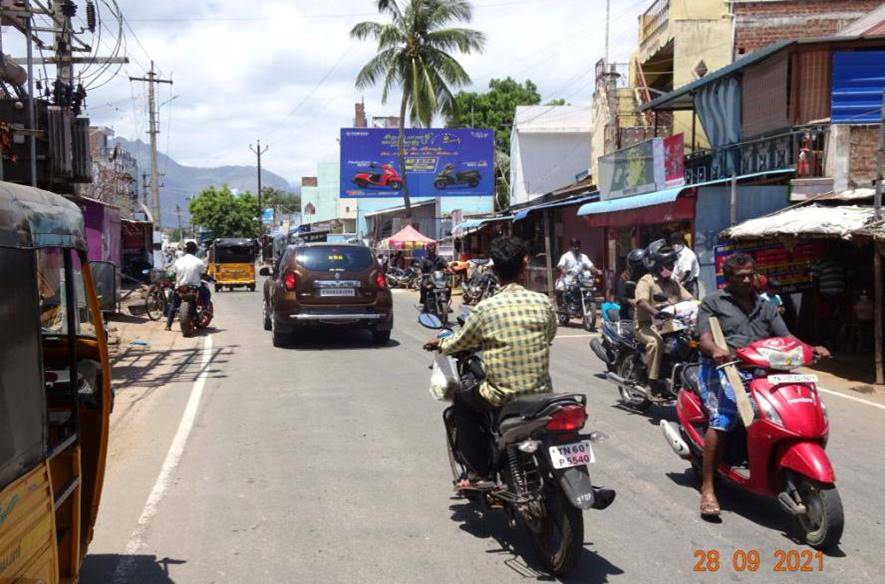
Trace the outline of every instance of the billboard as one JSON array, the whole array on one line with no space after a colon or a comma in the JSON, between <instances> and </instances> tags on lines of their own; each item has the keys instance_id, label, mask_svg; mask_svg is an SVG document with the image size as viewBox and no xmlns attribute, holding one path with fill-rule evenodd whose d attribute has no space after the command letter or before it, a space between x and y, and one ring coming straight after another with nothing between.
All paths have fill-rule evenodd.
<instances>
[{"instance_id":1,"label":"billboard","mask_svg":"<svg viewBox=\"0 0 885 584\"><path fill-rule=\"evenodd\" d=\"M599 187L602 200L607 200L648 193L670 187L682 186L685 182L684 175L684 134L679 134L665 138L654 138L622 149L599 158Z\"/></svg>"},{"instance_id":2,"label":"billboard","mask_svg":"<svg viewBox=\"0 0 885 584\"><path fill-rule=\"evenodd\" d=\"M487 129L405 129L405 173L400 166L399 135L398 129L372 128L341 129L340 145L341 149L341 198L363 198L400 197L405 180L411 197L476 196L490 196L494 194L495 180L494 155L494 131Z\"/></svg>"}]
</instances>

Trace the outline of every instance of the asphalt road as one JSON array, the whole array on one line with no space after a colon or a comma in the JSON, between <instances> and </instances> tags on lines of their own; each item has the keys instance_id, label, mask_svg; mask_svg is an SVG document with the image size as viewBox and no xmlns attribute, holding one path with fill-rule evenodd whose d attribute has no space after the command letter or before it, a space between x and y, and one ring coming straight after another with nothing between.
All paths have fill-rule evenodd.
<instances>
[{"instance_id":1,"label":"asphalt road","mask_svg":"<svg viewBox=\"0 0 885 584\"><path fill-rule=\"evenodd\" d=\"M104 497L82 582L182 582L518 582L539 578L526 537L508 527L502 512L489 512L452 497L440 415L444 405L431 399L427 389L431 359L420 346L432 334L418 326L413 292L397 292L394 337L387 347L374 347L368 334L335 332L314 334L284 349L275 349L261 325L259 292L216 293L217 328L208 338L182 339L177 332L137 353L126 353L116 364L117 375L130 381L118 393ZM614 387L599 378L601 366L588 348L589 335L577 327L561 329L552 352L552 375L557 391L582 391L589 395L590 427L610 437L595 447L594 482L616 488L619 497L607 511L586 513L586 551L568 582L660 582L679 577L700 581L773 582L785 575L774 572L777 550L808 550L792 538L792 523L774 501L746 495L726 485L720 489L724 520L717 525L700 520L694 474L665 444L656 422L673 411L653 408L646 417L616 408ZM823 558L823 573L808 574L817 582L881 582L885 543L882 451L885 440L885 410L834 396L826 398L833 428L829 445L846 514L846 529L839 551ZM762 565L754 572L737 572L730 561L737 550L759 550ZM723 561L717 573L695 573L696 550L718 550Z\"/></svg>"}]
</instances>

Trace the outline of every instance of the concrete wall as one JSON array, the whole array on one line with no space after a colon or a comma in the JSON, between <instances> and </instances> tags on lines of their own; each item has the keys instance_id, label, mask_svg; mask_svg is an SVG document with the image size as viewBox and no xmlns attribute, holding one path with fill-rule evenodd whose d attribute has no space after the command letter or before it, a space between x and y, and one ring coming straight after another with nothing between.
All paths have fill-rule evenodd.
<instances>
[{"instance_id":1,"label":"concrete wall","mask_svg":"<svg viewBox=\"0 0 885 584\"><path fill-rule=\"evenodd\" d=\"M538 133L514 132L511 150L511 204L520 204L575 182L575 176L591 167L592 139L590 132L584 133Z\"/></svg>"},{"instance_id":2,"label":"concrete wall","mask_svg":"<svg viewBox=\"0 0 885 584\"><path fill-rule=\"evenodd\" d=\"M878 147L879 131L877 126L855 126L838 124L830 126L830 135L826 157L826 176L833 178L833 191L838 193L843 192L857 186L866 187L872 186L876 170L876 151Z\"/></svg>"},{"instance_id":3,"label":"concrete wall","mask_svg":"<svg viewBox=\"0 0 885 584\"><path fill-rule=\"evenodd\" d=\"M842 28L865 15L882 4L882 0L792 0L774 1L740 1L734 4L736 24L735 44L736 54L749 53L775 42L786 39L818 37L833 35Z\"/></svg>"},{"instance_id":4,"label":"concrete wall","mask_svg":"<svg viewBox=\"0 0 885 584\"><path fill-rule=\"evenodd\" d=\"M694 250L698 255L701 268L700 278L702 289L705 293L715 290L715 264L714 249L720 242L719 233L730 225L730 185L699 188L696 209L694 241ZM766 215L789 206L789 187L785 185L763 186L738 186L737 209L737 218L738 222Z\"/></svg>"},{"instance_id":5,"label":"concrete wall","mask_svg":"<svg viewBox=\"0 0 885 584\"><path fill-rule=\"evenodd\" d=\"M344 223L352 227L357 217L357 205L355 200L345 199L339 199L340 191L340 162L324 162L317 165L316 186L302 186L302 209L310 202L315 206L317 211L315 215L305 217L305 222L309 221L313 223L328 221L336 219L349 220Z\"/></svg>"}]
</instances>

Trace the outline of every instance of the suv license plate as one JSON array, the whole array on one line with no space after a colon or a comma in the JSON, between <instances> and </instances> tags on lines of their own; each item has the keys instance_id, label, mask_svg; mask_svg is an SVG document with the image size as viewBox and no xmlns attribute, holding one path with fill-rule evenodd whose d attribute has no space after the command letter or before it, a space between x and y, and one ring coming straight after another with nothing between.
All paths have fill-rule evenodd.
<instances>
[{"instance_id":1,"label":"suv license plate","mask_svg":"<svg viewBox=\"0 0 885 584\"><path fill-rule=\"evenodd\" d=\"M320 290L320 297L351 297L355 296L355 289L351 288L326 288Z\"/></svg>"},{"instance_id":2,"label":"suv license plate","mask_svg":"<svg viewBox=\"0 0 885 584\"><path fill-rule=\"evenodd\" d=\"M560 469L584 465L596 462L589 439L580 442L549 447L549 453L554 469Z\"/></svg>"}]
</instances>

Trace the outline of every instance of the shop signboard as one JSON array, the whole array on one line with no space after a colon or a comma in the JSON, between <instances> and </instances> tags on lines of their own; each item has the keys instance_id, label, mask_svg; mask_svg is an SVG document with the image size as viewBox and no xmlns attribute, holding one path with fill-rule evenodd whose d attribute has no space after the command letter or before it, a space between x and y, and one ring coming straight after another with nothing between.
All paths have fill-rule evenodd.
<instances>
[{"instance_id":1,"label":"shop signboard","mask_svg":"<svg viewBox=\"0 0 885 584\"><path fill-rule=\"evenodd\" d=\"M738 242L715 246L715 260L717 287L722 288L727 284L722 269L723 264L730 255L740 252L750 254L755 260L757 272L776 282L778 292L786 294L800 292L810 289L813 283L811 266L823 260L826 254L825 240L814 240L783 242L760 241Z\"/></svg>"},{"instance_id":2,"label":"shop signboard","mask_svg":"<svg viewBox=\"0 0 885 584\"><path fill-rule=\"evenodd\" d=\"M269 225L273 224L274 218L274 208L265 208L262 214L262 223L265 225Z\"/></svg>"},{"instance_id":3,"label":"shop signboard","mask_svg":"<svg viewBox=\"0 0 885 584\"><path fill-rule=\"evenodd\" d=\"M600 157L599 162L599 186L602 201L647 193L685 184L684 143L684 134L679 134L665 138L654 138Z\"/></svg>"},{"instance_id":4,"label":"shop signboard","mask_svg":"<svg viewBox=\"0 0 885 584\"><path fill-rule=\"evenodd\" d=\"M495 179L494 158L495 152L494 131L487 129L405 129L405 170L401 169L398 130L381 128L341 129L340 140L341 164L341 198L366 198L401 197L404 184L408 186L409 194L414 197L489 196L494 195Z\"/></svg>"}]
</instances>

